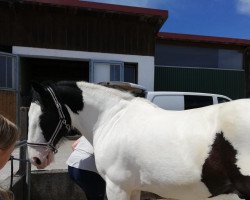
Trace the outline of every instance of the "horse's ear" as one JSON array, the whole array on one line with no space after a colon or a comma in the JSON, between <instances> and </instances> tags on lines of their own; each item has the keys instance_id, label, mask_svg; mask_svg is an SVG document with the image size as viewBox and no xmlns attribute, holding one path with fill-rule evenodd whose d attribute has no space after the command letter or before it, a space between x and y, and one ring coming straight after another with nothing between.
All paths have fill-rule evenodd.
<instances>
[{"instance_id":1,"label":"horse's ear","mask_svg":"<svg viewBox=\"0 0 250 200\"><path fill-rule=\"evenodd\" d=\"M50 95L46 88L47 87L43 84L41 84L37 82L32 82L32 89L37 93L38 93L41 99L44 104L49 103L50 97Z\"/></svg>"},{"instance_id":2,"label":"horse's ear","mask_svg":"<svg viewBox=\"0 0 250 200\"><path fill-rule=\"evenodd\" d=\"M44 87L45 86L37 82L32 82L31 84L34 91L41 95L41 96L45 96L43 95L46 94L46 88Z\"/></svg>"}]
</instances>

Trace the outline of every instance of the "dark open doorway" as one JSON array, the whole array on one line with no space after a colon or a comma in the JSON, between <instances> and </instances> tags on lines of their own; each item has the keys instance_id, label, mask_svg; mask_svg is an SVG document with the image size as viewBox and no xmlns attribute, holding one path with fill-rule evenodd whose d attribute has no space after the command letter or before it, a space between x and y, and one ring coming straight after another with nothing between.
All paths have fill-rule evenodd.
<instances>
[{"instance_id":1,"label":"dark open doorway","mask_svg":"<svg viewBox=\"0 0 250 200\"><path fill-rule=\"evenodd\" d=\"M20 88L21 106L30 106L30 97L31 85L32 81L40 82L47 81L53 81L53 82L66 80L69 81L89 81L89 61L78 61L66 60L52 59L30 58L21 58L20 61L20 80L21 86Z\"/></svg>"}]
</instances>

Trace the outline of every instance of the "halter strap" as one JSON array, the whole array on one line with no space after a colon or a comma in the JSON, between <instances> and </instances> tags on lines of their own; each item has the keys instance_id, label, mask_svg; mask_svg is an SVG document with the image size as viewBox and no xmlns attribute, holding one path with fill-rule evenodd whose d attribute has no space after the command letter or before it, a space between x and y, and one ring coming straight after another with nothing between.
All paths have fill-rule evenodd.
<instances>
[{"instance_id":1,"label":"halter strap","mask_svg":"<svg viewBox=\"0 0 250 200\"><path fill-rule=\"evenodd\" d=\"M53 151L55 153L59 152L58 151L57 149L53 144L53 143L55 139L62 127L63 126L65 126L68 131L71 129L71 125L67 124L65 116L63 112L62 107L57 98L52 88L50 87L47 88L47 89L51 96L54 102L58 112L59 116L59 121L50 139L47 143L37 143L27 142L27 145L30 146L43 146L47 147Z\"/></svg>"}]
</instances>

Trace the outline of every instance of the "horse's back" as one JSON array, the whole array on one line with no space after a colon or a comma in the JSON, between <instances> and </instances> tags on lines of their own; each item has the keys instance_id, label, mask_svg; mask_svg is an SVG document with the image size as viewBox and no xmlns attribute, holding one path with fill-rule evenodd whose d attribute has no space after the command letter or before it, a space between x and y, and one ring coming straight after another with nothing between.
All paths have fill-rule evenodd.
<instances>
[{"instance_id":1,"label":"horse's back","mask_svg":"<svg viewBox=\"0 0 250 200\"><path fill-rule=\"evenodd\" d=\"M241 99L233 101L223 104L220 109L219 117L221 121L221 126L228 132L233 132L237 131L234 129L237 129L243 126L248 126L248 125L250 121L250 99ZM236 123L239 126L235 126Z\"/></svg>"}]
</instances>

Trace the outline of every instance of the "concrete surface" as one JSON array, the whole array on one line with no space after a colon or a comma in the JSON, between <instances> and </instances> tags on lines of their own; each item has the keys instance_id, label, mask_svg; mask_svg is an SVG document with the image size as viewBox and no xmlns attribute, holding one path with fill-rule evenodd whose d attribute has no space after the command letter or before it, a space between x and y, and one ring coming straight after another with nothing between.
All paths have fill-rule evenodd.
<instances>
[{"instance_id":1,"label":"concrete surface","mask_svg":"<svg viewBox=\"0 0 250 200\"><path fill-rule=\"evenodd\" d=\"M86 200L86 198L84 192L70 179L68 175L67 170L53 170L55 169L48 171L37 171L31 174L31 189L32 187L31 196L31 200L82 200Z\"/></svg>"}]
</instances>

